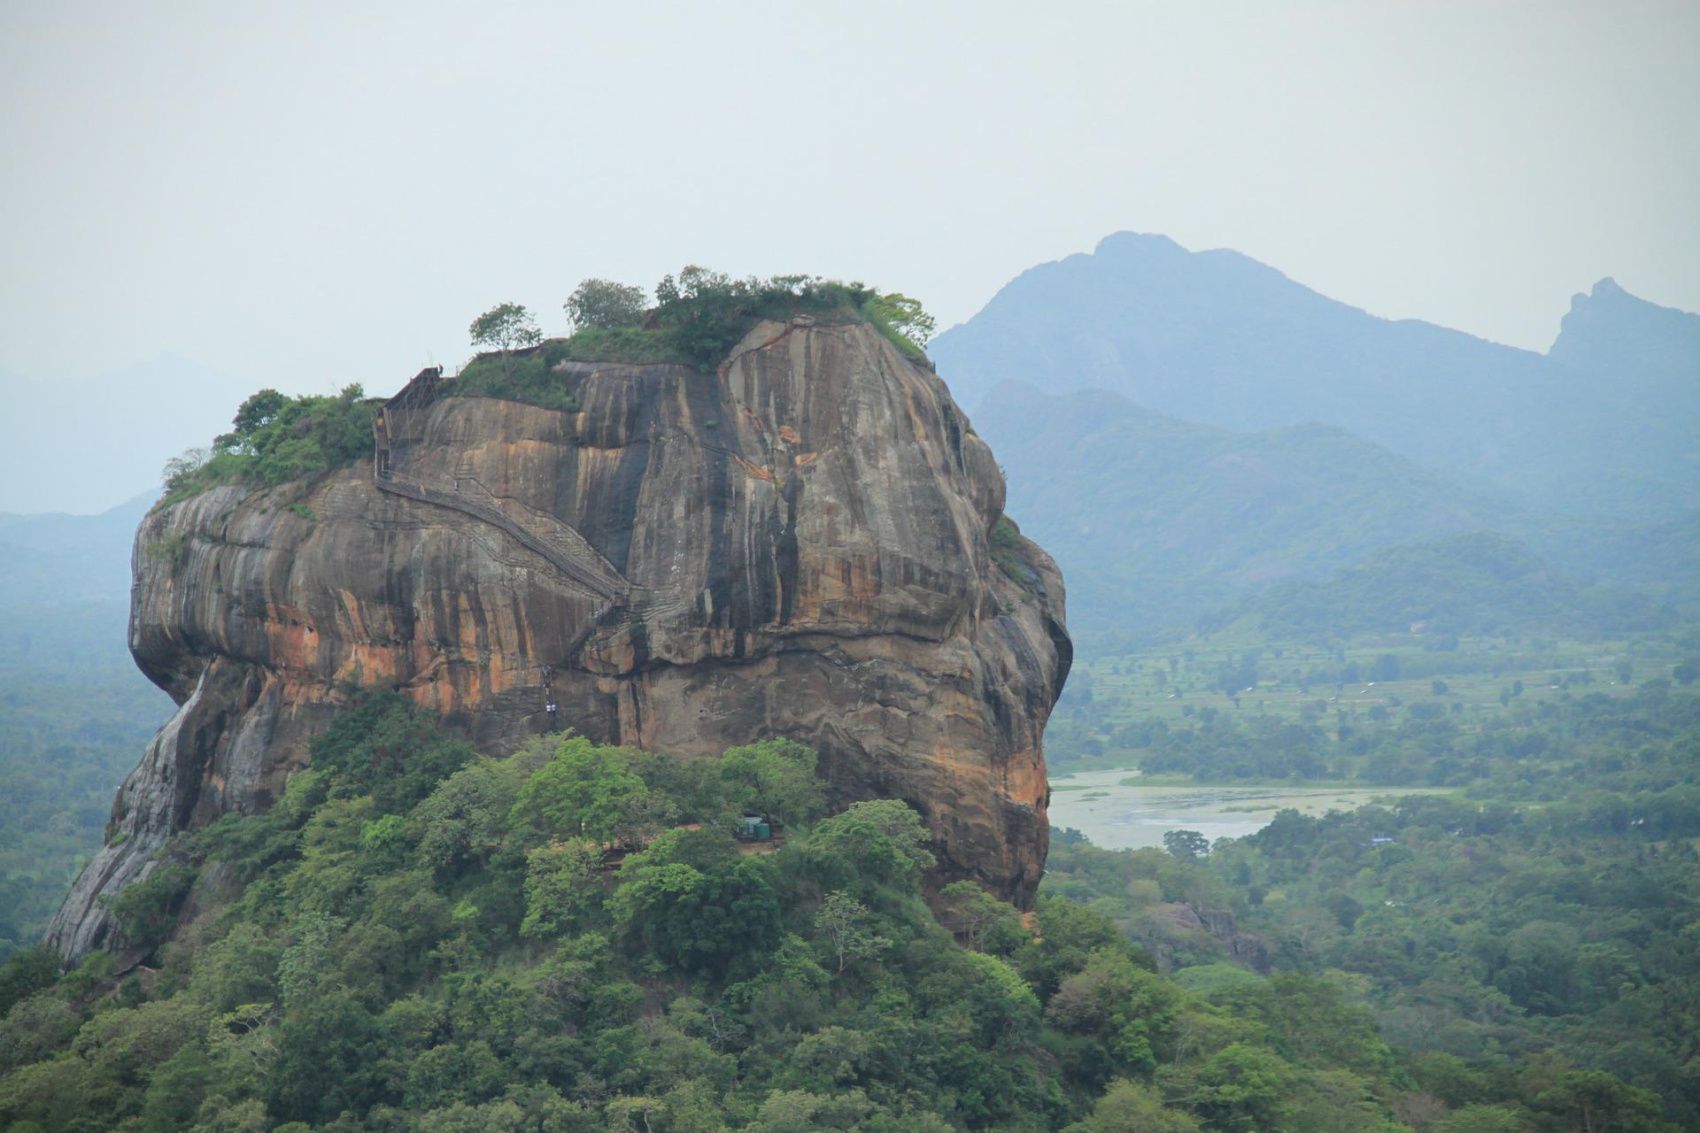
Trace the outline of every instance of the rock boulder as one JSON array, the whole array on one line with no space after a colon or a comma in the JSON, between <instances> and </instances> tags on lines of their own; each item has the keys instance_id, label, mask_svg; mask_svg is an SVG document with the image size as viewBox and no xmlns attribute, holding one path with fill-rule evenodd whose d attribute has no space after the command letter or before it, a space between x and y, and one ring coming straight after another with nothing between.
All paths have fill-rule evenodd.
<instances>
[{"instance_id":1,"label":"rock boulder","mask_svg":"<svg viewBox=\"0 0 1700 1133\"><path fill-rule=\"evenodd\" d=\"M682 366L565 363L555 368L581 407L570 413L499 399L450 396L453 382L424 373L381 416L374 462L267 489L219 487L149 514L136 536L130 644L139 665L181 705L119 792L107 845L86 869L50 928L50 940L69 957L109 943L110 923L99 898L144 875L167 837L228 813L266 809L331 716L363 687L395 687L488 751L503 752L552 727L572 727L596 740L696 756L774 735L815 745L833 802L898 796L919 808L936 837L941 881L968 876L1023 907L1030 904L1045 859L1047 787L1040 735L1070 666L1061 577L1047 555L1006 528L995 559L990 538L1003 513L1003 476L940 380L865 324L798 321L758 325L713 375Z\"/></svg>"}]
</instances>

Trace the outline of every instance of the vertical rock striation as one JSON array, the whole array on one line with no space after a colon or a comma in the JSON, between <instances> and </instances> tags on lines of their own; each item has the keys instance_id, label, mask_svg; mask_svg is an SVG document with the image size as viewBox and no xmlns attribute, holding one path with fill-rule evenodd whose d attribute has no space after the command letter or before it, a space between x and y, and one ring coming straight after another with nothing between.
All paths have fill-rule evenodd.
<instances>
[{"instance_id":1,"label":"vertical rock striation","mask_svg":"<svg viewBox=\"0 0 1700 1133\"><path fill-rule=\"evenodd\" d=\"M396 687L489 751L507 751L547 727L545 685L559 704L561 722L597 740L697 756L772 735L815 745L833 801L899 796L919 808L937 838L942 878L971 877L1021 906L1030 903L1045 857L1047 788L1040 735L1070 666L1061 578L1049 557L1029 542L994 562L988 540L1005 501L1001 472L935 375L908 360L870 326L798 320L758 325L712 376L683 366L565 363L556 369L582 408L569 413L498 399L446 397L425 374L384 414L375 462L266 490L219 488L149 514L137 535L130 646L141 668L181 704L118 794L108 845L86 869L50 928L50 940L67 956L107 944L111 926L99 898L146 874L153 854L171 833L268 807L332 714L362 687Z\"/></svg>"}]
</instances>

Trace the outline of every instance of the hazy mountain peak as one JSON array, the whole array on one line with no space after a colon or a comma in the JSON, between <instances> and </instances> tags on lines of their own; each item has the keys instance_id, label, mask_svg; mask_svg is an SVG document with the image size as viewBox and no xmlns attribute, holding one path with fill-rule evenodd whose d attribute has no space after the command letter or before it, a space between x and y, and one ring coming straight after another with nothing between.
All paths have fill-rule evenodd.
<instances>
[{"instance_id":1,"label":"hazy mountain peak","mask_svg":"<svg viewBox=\"0 0 1700 1133\"><path fill-rule=\"evenodd\" d=\"M929 350L960 402L974 411L997 384L1015 379L1056 395L1090 388L1109 389L1155 412L1243 433L1320 422L1346 430L1421 464L1475 477L1568 511L1634 510L1651 518L1666 518L1694 507L1700 462L1692 436L1700 436L1700 319L1635 298L1609 277L1575 299L1550 358L1421 321L1384 319L1319 293L1235 250L1190 251L1165 235L1118 231L1099 242L1094 252L1036 266L1012 281L975 317L935 338Z\"/></svg>"},{"instance_id":2,"label":"hazy mountain peak","mask_svg":"<svg viewBox=\"0 0 1700 1133\"><path fill-rule=\"evenodd\" d=\"M1255 279L1277 289L1288 289L1352 310L1358 309L1329 298L1293 280L1279 269L1231 248L1192 250L1163 234L1120 231L1101 239L1089 257L1078 258L1099 261L1094 267L1111 270L1133 268L1141 270L1161 269L1187 273L1191 277L1220 284L1231 278ZM1078 257L1069 257L1065 264Z\"/></svg>"},{"instance_id":3,"label":"hazy mountain peak","mask_svg":"<svg viewBox=\"0 0 1700 1133\"><path fill-rule=\"evenodd\" d=\"M1687 391L1700 393L1700 315L1652 303L1627 291L1610 276L1599 280L1587 294L1575 294L1548 356L1570 368L1606 376L1621 386L1629 374L1638 377L1639 396L1646 399Z\"/></svg>"},{"instance_id":4,"label":"hazy mountain peak","mask_svg":"<svg viewBox=\"0 0 1700 1133\"><path fill-rule=\"evenodd\" d=\"M1191 255L1190 251L1166 235L1123 230L1106 236L1096 245L1092 254L1096 256L1133 254L1146 255L1162 254L1179 255Z\"/></svg>"}]
</instances>

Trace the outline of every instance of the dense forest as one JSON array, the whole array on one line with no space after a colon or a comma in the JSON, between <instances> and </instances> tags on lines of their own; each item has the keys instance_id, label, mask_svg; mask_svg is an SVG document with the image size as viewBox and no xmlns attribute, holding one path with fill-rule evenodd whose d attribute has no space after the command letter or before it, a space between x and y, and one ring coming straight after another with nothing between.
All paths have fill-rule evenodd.
<instances>
[{"instance_id":1,"label":"dense forest","mask_svg":"<svg viewBox=\"0 0 1700 1133\"><path fill-rule=\"evenodd\" d=\"M82 864L100 845L117 785L136 764L150 737L171 712L171 700L136 669L125 641L131 534L151 499L138 499L100 516L0 517L0 800L0 960L38 938Z\"/></svg>"},{"instance_id":2,"label":"dense forest","mask_svg":"<svg viewBox=\"0 0 1700 1133\"><path fill-rule=\"evenodd\" d=\"M929 892L926 827L907 804L883 799L828 816L807 747L772 741L729 750L720 760L679 760L558 735L496 760L442 734L391 694L340 716L275 809L179 838L153 874L114 903L135 968L101 952L64 976L40 949L18 953L0 975L0 1116L12 1130L941 1130L1477 1130L1674 1129L1700 1112L1690 1076L1697 1011L1695 852L1642 820L1642 796L1624 792L1616 827L1572 808L1429 799L1315 821L1286 815L1257 837L1213 848L1178 837L1169 851L1105 852L1060 834L1036 915L1027 921L968 882ZM1594 732L1598 781L1652 794L1689 779L1699 713L1689 697L1630 703ZM767 820L753 841L736 838L744 814Z\"/></svg>"},{"instance_id":3,"label":"dense forest","mask_svg":"<svg viewBox=\"0 0 1700 1133\"><path fill-rule=\"evenodd\" d=\"M1187 981L1250 984L1244 969L1224 967L1246 940L1211 932L1164 901L1233 914L1234 930L1255 940L1254 956L1283 972L1321 974L1360 993L1425 1098L1408 1098L1404 1118L1420 1129L1444 1110L1490 1103L1506 1111L1500 1129L1539 1127L1540 1095L1561 1071L1612 1076L1645 1092L1640 1104L1658 1099L1668 1118L1689 1129L1700 1119L1700 1095L1692 1073L1700 1030L1700 791L1694 758L1700 750L1700 698L1655 687L1632 699L1583 705L1525 734L1553 746L1542 760L1506 754L1496 773L1459 795L1426 795L1313 819L1287 810L1256 835L1214 845L1180 830L1167 839L1169 851L1105 851L1065 834L1052 849L1045 890L1103 911ZM1438 1106L1424 1121L1416 1111Z\"/></svg>"},{"instance_id":4,"label":"dense forest","mask_svg":"<svg viewBox=\"0 0 1700 1133\"><path fill-rule=\"evenodd\" d=\"M129 772L168 709L169 701L138 675L125 656L126 671L93 668L74 675L32 671L0 661L0 797L6 801L0 808L0 958L38 938L84 861L100 845L116 785Z\"/></svg>"}]
</instances>

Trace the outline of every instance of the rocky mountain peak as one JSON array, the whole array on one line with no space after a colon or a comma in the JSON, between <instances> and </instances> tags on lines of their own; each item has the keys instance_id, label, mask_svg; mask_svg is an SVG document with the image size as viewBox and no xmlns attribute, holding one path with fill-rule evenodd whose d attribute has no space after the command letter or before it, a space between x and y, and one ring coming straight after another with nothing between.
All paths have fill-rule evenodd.
<instances>
[{"instance_id":1,"label":"rocky mountain peak","mask_svg":"<svg viewBox=\"0 0 1700 1133\"><path fill-rule=\"evenodd\" d=\"M487 397L454 397L453 380L423 373L379 415L372 461L267 488L220 486L152 511L137 531L129 642L139 666L180 704L119 794L106 848L87 866L49 932L68 957L107 943L111 928L101 899L149 872L154 852L175 832L267 807L309 757L309 741L363 689L396 689L494 754L548 731L572 728L596 741L702 756L763 737L788 737L816 746L833 801L896 796L918 807L934 833L944 879L969 876L1023 907L1030 903L1045 860L1047 787L1040 735L1070 666L1061 577L1047 555L1003 520L1004 482L996 462L938 378L865 323L800 319L756 325L712 374L685 365L560 362L552 370L578 408L570 411Z\"/></svg>"}]
</instances>

